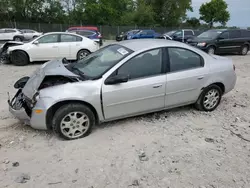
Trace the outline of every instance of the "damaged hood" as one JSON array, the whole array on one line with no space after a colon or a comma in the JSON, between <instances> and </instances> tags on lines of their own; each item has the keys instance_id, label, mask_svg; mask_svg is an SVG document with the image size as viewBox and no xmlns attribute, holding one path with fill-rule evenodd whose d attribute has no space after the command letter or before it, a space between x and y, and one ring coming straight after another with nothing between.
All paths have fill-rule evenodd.
<instances>
[{"instance_id":1,"label":"damaged hood","mask_svg":"<svg viewBox=\"0 0 250 188\"><path fill-rule=\"evenodd\" d=\"M39 68L32 74L27 82L24 87L22 91L25 96L31 99L32 99L34 95L37 91L42 82L46 75L47 76L52 76L56 75L70 77L79 77L79 76L68 70L62 62L62 60L52 60L44 64Z\"/></svg>"}]
</instances>

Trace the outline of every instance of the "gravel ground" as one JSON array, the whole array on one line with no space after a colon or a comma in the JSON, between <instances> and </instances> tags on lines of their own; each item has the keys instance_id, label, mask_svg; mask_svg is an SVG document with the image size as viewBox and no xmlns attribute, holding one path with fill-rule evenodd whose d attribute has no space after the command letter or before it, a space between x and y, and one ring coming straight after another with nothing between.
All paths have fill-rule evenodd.
<instances>
[{"instance_id":1,"label":"gravel ground","mask_svg":"<svg viewBox=\"0 0 250 188\"><path fill-rule=\"evenodd\" d=\"M20 77L31 74L40 64L21 67L6 65L0 65L0 78L1 82L0 97L0 187L17 188L43 188L47 187L56 188L125 188L129 187L152 188L235 188L250 188L250 108L249 104L250 90L249 84L250 80L250 54L247 56L228 56L234 60L238 77L236 88L230 93L224 96L220 106L214 112L208 113L196 111L191 107L185 107L172 110L104 124L96 127L91 135L85 138L73 141L63 141L50 132L36 131L22 124L12 117L8 111L7 102L7 92L14 94L13 84Z\"/></svg>"}]
</instances>

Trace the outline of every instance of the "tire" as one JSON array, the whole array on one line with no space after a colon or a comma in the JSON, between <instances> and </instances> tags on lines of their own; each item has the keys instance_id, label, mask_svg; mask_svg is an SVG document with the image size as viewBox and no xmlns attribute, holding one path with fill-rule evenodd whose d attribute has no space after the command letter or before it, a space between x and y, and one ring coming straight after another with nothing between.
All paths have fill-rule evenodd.
<instances>
[{"instance_id":1,"label":"tire","mask_svg":"<svg viewBox=\"0 0 250 188\"><path fill-rule=\"evenodd\" d=\"M57 110L53 118L52 123L52 127L55 133L59 135L62 138L66 140L73 140L81 138L88 136L91 132L92 128L95 124L95 117L93 112L85 105L74 103L70 104L68 104L64 105ZM82 123L81 125L81 121L85 121ZM80 118L84 117L84 119Z\"/></svg>"},{"instance_id":2,"label":"tire","mask_svg":"<svg viewBox=\"0 0 250 188\"><path fill-rule=\"evenodd\" d=\"M214 46L210 46L209 48L208 46L207 53L212 55L215 54L215 47Z\"/></svg>"},{"instance_id":3,"label":"tire","mask_svg":"<svg viewBox=\"0 0 250 188\"><path fill-rule=\"evenodd\" d=\"M23 51L13 51L10 57L11 61L11 63L12 63L17 66L24 66L28 64L29 64L29 58L27 54Z\"/></svg>"},{"instance_id":4,"label":"tire","mask_svg":"<svg viewBox=\"0 0 250 188\"><path fill-rule=\"evenodd\" d=\"M22 38L17 36L16 35L13 39L14 41L21 42L22 40Z\"/></svg>"},{"instance_id":5,"label":"tire","mask_svg":"<svg viewBox=\"0 0 250 188\"><path fill-rule=\"evenodd\" d=\"M39 36L33 36L33 39L37 38Z\"/></svg>"},{"instance_id":6,"label":"tire","mask_svg":"<svg viewBox=\"0 0 250 188\"><path fill-rule=\"evenodd\" d=\"M243 45L241 48L240 54L243 55L247 55L248 51L249 51L249 47L247 45Z\"/></svg>"},{"instance_id":7,"label":"tire","mask_svg":"<svg viewBox=\"0 0 250 188\"><path fill-rule=\"evenodd\" d=\"M220 103L222 95L222 91L220 87L216 85L213 84L204 89L200 96L195 104L196 109L197 109L201 111L211 111L215 110ZM215 100L213 106L211 103L213 103L212 101L209 103L209 100L212 100L214 99ZM214 97L219 97L216 100L212 97L213 95L211 94L215 94ZM209 94L210 94L211 98L209 99ZM207 106L208 104L211 104L211 106ZM208 101L207 103L204 101ZM214 92L216 93L213 93Z\"/></svg>"},{"instance_id":8,"label":"tire","mask_svg":"<svg viewBox=\"0 0 250 188\"><path fill-rule=\"evenodd\" d=\"M87 50L80 50L77 54L77 60L80 60L84 58L90 54L91 53Z\"/></svg>"}]
</instances>

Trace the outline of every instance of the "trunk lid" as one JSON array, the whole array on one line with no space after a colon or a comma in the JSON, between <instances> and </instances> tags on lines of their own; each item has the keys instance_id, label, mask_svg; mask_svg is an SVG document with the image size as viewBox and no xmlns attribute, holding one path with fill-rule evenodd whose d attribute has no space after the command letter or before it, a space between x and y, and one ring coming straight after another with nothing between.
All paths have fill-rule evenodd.
<instances>
[{"instance_id":1,"label":"trunk lid","mask_svg":"<svg viewBox=\"0 0 250 188\"><path fill-rule=\"evenodd\" d=\"M62 62L62 60L53 60L44 64L39 68L32 74L27 82L24 87L22 91L25 96L31 99L32 99L34 95L37 91L43 80L44 80L45 76L56 75L72 77L78 77L78 76L67 69Z\"/></svg>"}]
</instances>

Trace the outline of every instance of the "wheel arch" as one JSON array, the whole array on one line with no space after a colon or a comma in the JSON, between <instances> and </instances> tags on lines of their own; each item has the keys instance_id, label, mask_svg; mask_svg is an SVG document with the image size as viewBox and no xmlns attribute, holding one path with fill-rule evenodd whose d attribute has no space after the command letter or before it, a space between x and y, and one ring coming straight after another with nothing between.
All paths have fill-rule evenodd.
<instances>
[{"instance_id":1,"label":"wheel arch","mask_svg":"<svg viewBox=\"0 0 250 188\"><path fill-rule=\"evenodd\" d=\"M202 91L206 88L212 85L216 85L216 86L220 87L220 88L222 92L223 95L225 91L225 85L221 82L214 82L210 84L205 87L204 87L200 90ZM202 93L202 92L201 91L201 93Z\"/></svg>"},{"instance_id":2,"label":"wheel arch","mask_svg":"<svg viewBox=\"0 0 250 188\"><path fill-rule=\"evenodd\" d=\"M89 52L91 54L92 53L89 49L83 48L79 50L78 51L76 55L76 60L78 56L78 55L81 50L85 50Z\"/></svg>"},{"instance_id":3,"label":"wheel arch","mask_svg":"<svg viewBox=\"0 0 250 188\"><path fill-rule=\"evenodd\" d=\"M99 120L99 117L97 112L93 105L92 105L89 103L84 101L78 100L66 100L64 101L60 101L54 104L47 110L46 117L46 123L47 129L51 130L52 128L52 121L54 116L56 112L61 106L72 103L82 104L86 106L94 113L95 119L98 124Z\"/></svg>"},{"instance_id":4,"label":"wheel arch","mask_svg":"<svg viewBox=\"0 0 250 188\"><path fill-rule=\"evenodd\" d=\"M25 50L21 49L16 49L12 51L11 52L11 53L21 51L19 52L24 52L27 56L29 61L31 62L30 56L29 55Z\"/></svg>"}]
</instances>

